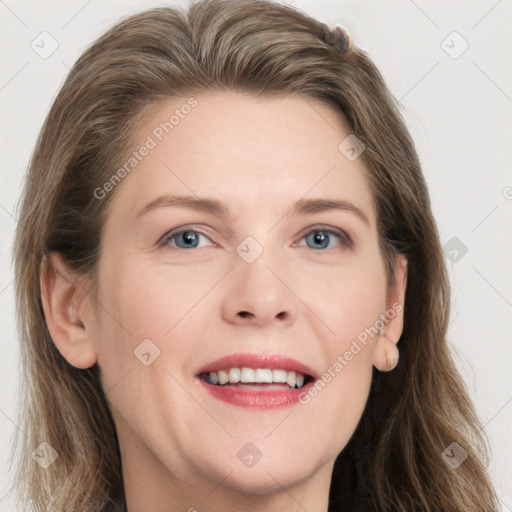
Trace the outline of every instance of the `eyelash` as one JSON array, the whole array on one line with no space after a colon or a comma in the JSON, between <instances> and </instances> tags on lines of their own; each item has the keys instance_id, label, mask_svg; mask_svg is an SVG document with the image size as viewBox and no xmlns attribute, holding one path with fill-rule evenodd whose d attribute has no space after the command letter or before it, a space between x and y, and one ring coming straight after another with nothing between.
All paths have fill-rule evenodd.
<instances>
[{"instance_id":1,"label":"eyelash","mask_svg":"<svg viewBox=\"0 0 512 512\"><path fill-rule=\"evenodd\" d=\"M300 238L300 241L313 233L322 232L327 233L336 237L341 244L350 249L353 245L352 238L343 230L322 225L318 225L313 227ZM158 242L158 245L164 247L169 247L169 242L176 237L186 232L191 232L199 234L209 239L211 238L204 233L192 227L182 226L165 234ZM318 249L310 248L313 250L322 252L323 251L334 250L328 248ZM176 250L190 250L179 247L174 247ZM298 245L294 242L294 246ZM193 247L190 249L198 249Z\"/></svg>"}]
</instances>

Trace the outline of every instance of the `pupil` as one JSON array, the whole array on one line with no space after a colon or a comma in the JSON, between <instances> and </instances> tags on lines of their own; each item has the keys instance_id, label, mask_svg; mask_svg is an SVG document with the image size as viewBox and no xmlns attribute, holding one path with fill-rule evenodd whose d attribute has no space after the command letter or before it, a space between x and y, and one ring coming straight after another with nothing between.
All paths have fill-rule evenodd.
<instances>
[{"instance_id":1,"label":"pupil","mask_svg":"<svg viewBox=\"0 0 512 512\"><path fill-rule=\"evenodd\" d=\"M315 242L321 244L326 240L326 236L325 232L317 232L315 235Z\"/></svg>"},{"instance_id":2,"label":"pupil","mask_svg":"<svg viewBox=\"0 0 512 512\"><path fill-rule=\"evenodd\" d=\"M183 233L183 237L184 237L186 243L190 245L193 244L194 241L196 236L194 232L188 231Z\"/></svg>"}]
</instances>

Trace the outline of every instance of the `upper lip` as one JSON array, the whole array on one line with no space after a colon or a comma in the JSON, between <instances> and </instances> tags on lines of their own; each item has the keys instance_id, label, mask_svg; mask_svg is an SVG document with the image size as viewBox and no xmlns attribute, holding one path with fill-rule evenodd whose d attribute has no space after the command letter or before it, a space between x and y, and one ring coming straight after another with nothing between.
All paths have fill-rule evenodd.
<instances>
[{"instance_id":1,"label":"upper lip","mask_svg":"<svg viewBox=\"0 0 512 512\"><path fill-rule=\"evenodd\" d=\"M251 368L282 369L286 371L294 371L300 374L312 376L316 381L317 377L316 372L308 366L292 358L280 355L253 353L235 353L216 360L205 365L199 370L198 374L233 368L238 368L247 367Z\"/></svg>"}]
</instances>

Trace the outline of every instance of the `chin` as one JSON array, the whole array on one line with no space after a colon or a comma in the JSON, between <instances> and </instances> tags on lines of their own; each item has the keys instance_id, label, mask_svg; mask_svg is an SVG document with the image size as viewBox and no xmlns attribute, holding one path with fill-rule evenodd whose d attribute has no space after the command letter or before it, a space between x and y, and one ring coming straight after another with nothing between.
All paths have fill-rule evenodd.
<instances>
[{"instance_id":1,"label":"chin","mask_svg":"<svg viewBox=\"0 0 512 512\"><path fill-rule=\"evenodd\" d=\"M252 470L241 470L243 469L234 470L224 482L225 486L233 491L244 494L262 495L271 494L275 492L282 491L283 487L287 489L300 484L310 476L310 472L292 470L279 467L274 467L268 468L262 467L259 471L254 474Z\"/></svg>"},{"instance_id":2,"label":"chin","mask_svg":"<svg viewBox=\"0 0 512 512\"><path fill-rule=\"evenodd\" d=\"M222 486L234 492L244 494L263 495L272 493L301 484L315 473L321 465L320 458L316 461L301 459L300 464L286 461L277 461L274 457L270 460L264 461L263 456L259 461L247 467L238 460L231 459L218 466L209 466L207 478L217 483L222 482Z\"/></svg>"}]
</instances>

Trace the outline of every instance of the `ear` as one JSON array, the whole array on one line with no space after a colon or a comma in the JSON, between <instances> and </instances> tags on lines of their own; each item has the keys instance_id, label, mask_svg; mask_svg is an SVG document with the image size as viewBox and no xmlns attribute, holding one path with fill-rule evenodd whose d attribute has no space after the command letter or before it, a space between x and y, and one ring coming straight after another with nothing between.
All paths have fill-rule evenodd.
<instances>
[{"instance_id":1,"label":"ear","mask_svg":"<svg viewBox=\"0 0 512 512\"><path fill-rule=\"evenodd\" d=\"M89 309L91 297L80 279L70 270L61 254L53 251L42 259L40 271L40 284L42 303L48 329L54 343L64 358L72 365L78 368L83 369L93 366L98 360L96 351L91 334L90 321L86 321L86 313Z\"/></svg>"},{"instance_id":2,"label":"ear","mask_svg":"<svg viewBox=\"0 0 512 512\"><path fill-rule=\"evenodd\" d=\"M386 299L386 309L381 318L384 325L381 330L374 349L373 359L373 363L376 368L382 371L389 371L395 368L398 363L399 353L397 345L403 331L403 326L405 295L407 280L407 259L402 255L396 255L394 263L394 284L388 291Z\"/></svg>"}]
</instances>

